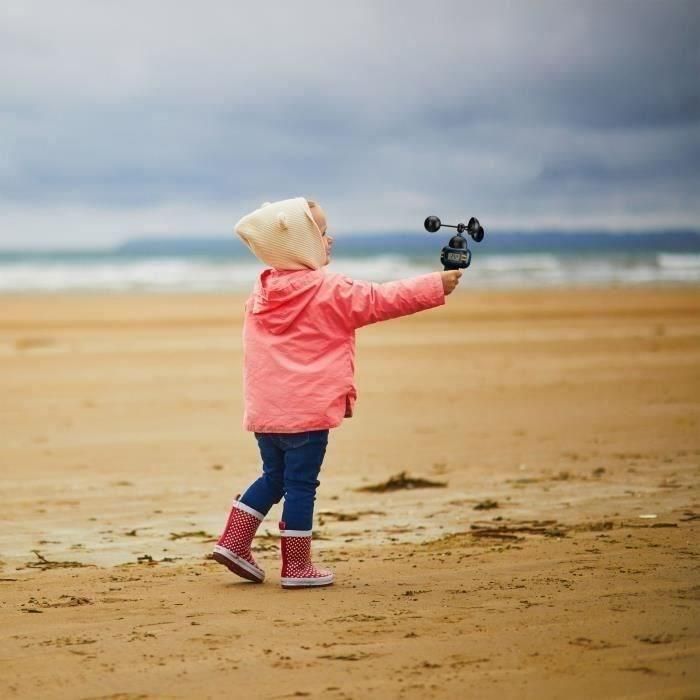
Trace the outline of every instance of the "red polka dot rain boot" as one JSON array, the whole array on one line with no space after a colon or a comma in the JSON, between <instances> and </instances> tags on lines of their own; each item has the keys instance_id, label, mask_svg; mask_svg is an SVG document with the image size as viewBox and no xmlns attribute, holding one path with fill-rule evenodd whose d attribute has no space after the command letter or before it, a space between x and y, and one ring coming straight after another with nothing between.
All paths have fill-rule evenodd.
<instances>
[{"instance_id":1,"label":"red polka dot rain boot","mask_svg":"<svg viewBox=\"0 0 700 700\"><path fill-rule=\"evenodd\" d=\"M248 580L259 583L263 582L266 573L257 564L251 552L251 543L260 524L264 517L261 513L238 501L237 495L231 511L224 531L214 548L213 559L226 567L232 572Z\"/></svg>"},{"instance_id":2,"label":"red polka dot rain boot","mask_svg":"<svg viewBox=\"0 0 700 700\"><path fill-rule=\"evenodd\" d=\"M332 571L325 569L319 569L314 566L311 560L311 551L312 531L286 530L284 521L280 523L282 562L281 584L283 588L300 588L332 585L335 576Z\"/></svg>"}]
</instances>

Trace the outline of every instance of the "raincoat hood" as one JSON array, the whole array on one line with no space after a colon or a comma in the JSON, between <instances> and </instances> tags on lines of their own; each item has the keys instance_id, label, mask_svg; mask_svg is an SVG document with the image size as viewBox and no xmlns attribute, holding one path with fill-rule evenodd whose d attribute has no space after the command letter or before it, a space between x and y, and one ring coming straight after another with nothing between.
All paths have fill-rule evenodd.
<instances>
[{"instance_id":1,"label":"raincoat hood","mask_svg":"<svg viewBox=\"0 0 700 700\"><path fill-rule=\"evenodd\" d=\"M323 284L325 273L321 270L291 271L285 270L265 269L256 282L253 293L248 302L247 308L270 333L277 335L284 333L312 301Z\"/></svg>"}]
</instances>

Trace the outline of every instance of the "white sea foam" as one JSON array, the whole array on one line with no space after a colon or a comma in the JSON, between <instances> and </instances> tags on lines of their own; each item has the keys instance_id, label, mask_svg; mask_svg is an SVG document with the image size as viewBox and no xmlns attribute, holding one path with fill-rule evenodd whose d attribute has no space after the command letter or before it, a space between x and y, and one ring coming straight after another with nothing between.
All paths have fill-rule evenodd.
<instances>
[{"instance_id":1,"label":"white sea foam","mask_svg":"<svg viewBox=\"0 0 700 700\"><path fill-rule=\"evenodd\" d=\"M700 270L700 254L694 254L690 253L686 254L667 254L659 254L657 257L658 263L661 268L671 269L675 270L682 269L695 269Z\"/></svg>"},{"instance_id":2,"label":"white sea foam","mask_svg":"<svg viewBox=\"0 0 700 700\"><path fill-rule=\"evenodd\" d=\"M246 262L216 263L199 260L164 258L160 259L101 261L22 262L0 265L0 292L101 291L210 291L247 288L252 285L259 271L259 266Z\"/></svg>"},{"instance_id":3,"label":"white sea foam","mask_svg":"<svg viewBox=\"0 0 700 700\"><path fill-rule=\"evenodd\" d=\"M92 257L63 255L58 260L47 257L0 257L0 293L103 292L186 292L249 291L262 268L255 260L224 260L200 257L132 258L105 255ZM543 286L677 284L700 284L700 254L559 255L553 253L490 255L475 251L471 267L465 271L464 288L510 288ZM401 255L380 255L376 256L335 258L329 270L343 273L353 278L380 282L423 274L440 268L438 258L412 258Z\"/></svg>"},{"instance_id":4,"label":"white sea foam","mask_svg":"<svg viewBox=\"0 0 700 700\"><path fill-rule=\"evenodd\" d=\"M558 271L561 267L561 262L555 255L547 254L521 254L519 255L498 255L479 257L479 262L480 268L487 272L502 273L535 271Z\"/></svg>"}]
</instances>

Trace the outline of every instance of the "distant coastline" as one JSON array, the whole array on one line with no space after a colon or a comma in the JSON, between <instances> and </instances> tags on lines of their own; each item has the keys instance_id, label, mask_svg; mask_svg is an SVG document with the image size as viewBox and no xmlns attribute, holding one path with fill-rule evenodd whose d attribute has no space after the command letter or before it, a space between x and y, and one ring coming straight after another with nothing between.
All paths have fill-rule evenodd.
<instances>
[{"instance_id":1,"label":"distant coastline","mask_svg":"<svg viewBox=\"0 0 700 700\"><path fill-rule=\"evenodd\" d=\"M545 232L488 232L483 242L473 245L474 250L485 253L519 253L584 251L593 253L612 252L700 252L700 232L684 230L655 233L643 232L605 233L584 231L574 232L549 231ZM359 256L396 253L412 256L430 255L447 243L450 236L450 228L435 234L427 234L399 232L387 233L339 234L336 238L336 250L344 255ZM128 240L112 249L116 254L157 255L214 255L219 254L244 257L249 255L247 249L234 237L139 237Z\"/></svg>"},{"instance_id":2,"label":"distant coastline","mask_svg":"<svg viewBox=\"0 0 700 700\"><path fill-rule=\"evenodd\" d=\"M638 231L620 232L560 231L524 232L487 230L486 238L479 244L471 244L475 252L491 254L506 253L510 254L551 252L563 253L580 251L594 253L617 252L645 252L700 253L700 231L678 229L659 232ZM142 236L129 238L118 244L101 248L0 248L0 260L7 260L17 256L45 258L51 256L61 257L68 256L146 256L159 257L222 256L246 259L250 256L249 250L233 235L191 235L187 236ZM397 253L414 257L431 256L447 242L450 236L449 229L445 229L436 234L417 232L340 233L336 237L336 252L348 256L365 256Z\"/></svg>"}]
</instances>

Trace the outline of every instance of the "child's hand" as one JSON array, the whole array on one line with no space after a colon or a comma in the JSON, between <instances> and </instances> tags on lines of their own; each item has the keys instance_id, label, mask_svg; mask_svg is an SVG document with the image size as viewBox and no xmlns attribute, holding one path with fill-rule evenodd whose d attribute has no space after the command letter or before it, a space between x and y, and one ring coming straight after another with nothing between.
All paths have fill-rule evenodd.
<instances>
[{"instance_id":1,"label":"child's hand","mask_svg":"<svg viewBox=\"0 0 700 700\"><path fill-rule=\"evenodd\" d=\"M450 294L456 288L463 273L461 270L450 270L441 272L443 288L446 296Z\"/></svg>"}]
</instances>

